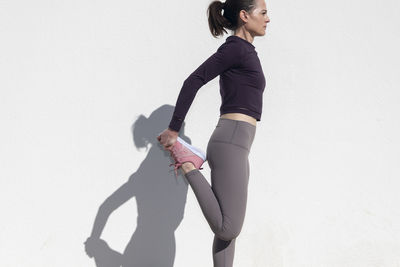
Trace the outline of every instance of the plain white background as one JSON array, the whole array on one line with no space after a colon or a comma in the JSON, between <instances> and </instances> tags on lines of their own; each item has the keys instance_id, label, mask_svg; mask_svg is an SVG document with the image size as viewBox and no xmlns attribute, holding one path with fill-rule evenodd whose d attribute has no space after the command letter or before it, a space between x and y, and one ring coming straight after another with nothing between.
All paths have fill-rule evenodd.
<instances>
[{"instance_id":1,"label":"plain white background","mask_svg":"<svg viewBox=\"0 0 400 267\"><path fill-rule=\"evenodd\" d=\"M131 126L141 114L146 118L165 104L174 105L184 79L221 45L228 35L215 40L209 32L206 13L209 1L0 1L0 122L0 210L0 266L95 266L94 260L86 255L83 243L90 234L100 205L135 173L148 156L149 150L135 147ZM236 244L235 266L300 267L400 267L399 157L400 141L399 99L400 71L399 1L348 0L330 1L266 1L270 19L265 36L255 38L254 43L267 80L262 116L250 154L250 177L247 213L244 226ZM201 211L193 192L189 186L182 219L174 232L176 249L167 256L174 260L174 266L212 266L211 249L213 235ZM220 96L217 77L200 89L186 117L185 133L195 146L205 149L219 115ZM114 250L122 253L137 226L138 207L134 197L110 214L101 237ZM153 168L165 170L166 175L156 179L175 182L173 173L168 173L170 160L153 143L148 146L166 161ZM146 256L160 257L149 245ZM170 197L169 187L156 189ZM149 194L157 184L153 184L140 194ZM158 120L158 127L165 128L169 122ZM203 173L209 179L209 169L206 163ZM149 139L159 132L147 131ZM165 210L165 218L175 218ZM153 234L150 244L158 244Z\"/></svg>"}]
</instances>

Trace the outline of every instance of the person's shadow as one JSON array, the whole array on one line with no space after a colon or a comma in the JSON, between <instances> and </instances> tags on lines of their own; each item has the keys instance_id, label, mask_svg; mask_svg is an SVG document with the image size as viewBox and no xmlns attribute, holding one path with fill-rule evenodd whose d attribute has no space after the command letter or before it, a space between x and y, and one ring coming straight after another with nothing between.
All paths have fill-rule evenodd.
<instances>
[{"instance_id":1,"label":"person's shadow","mask_svg":"<svg viewBox=\"0 0 400 267\"><path fill-rule=\"evenodd\" d=\"M172 267L175 259L175 240L174 233L183 218L189 184L180 169L176 178L173 166L169 166L173 161L169 151L165 151L157 139L158 134L168 127L174 107L170 105L164 105L152 113L148 118L142 115L132 125L133 140L137 149L146 147L150 144L151 148L138 170L131 175L127 182L110 195L99 207L90 237L84 242L85 250L89 257L93 257L97 267L115 267L119 266L126 267L142 267L146 266L157 267ZM137 208L137 225L125 249L122 253L116 251L109 247L106 241L99 239L108 218L113 211L132 198L136 196ZM190 139L182 135L184 128L184 122L179 136L187 142L191 143Z\"/></svg>"}]
</instances>

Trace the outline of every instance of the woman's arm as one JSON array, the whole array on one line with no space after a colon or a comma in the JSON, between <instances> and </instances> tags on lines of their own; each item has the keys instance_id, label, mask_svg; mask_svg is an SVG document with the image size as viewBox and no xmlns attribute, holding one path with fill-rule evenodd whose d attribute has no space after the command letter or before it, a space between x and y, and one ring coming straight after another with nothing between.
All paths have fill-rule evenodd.
<instances>
[{"instance_id":1,"label":"woman's arm","mask_svg":"<svg viewBox=\"0 0 400 267\"><path fill-rule=\"evenodd\" d=\"M220 46L217 51L206 60L185 80L178 96L172 118L168 127L173 130L179 132L182 124L198 90L204 85L225 71L240 64L242 60L243 48L240 43L230 40L232 41L227 41Z\"/></svg>"}]
</instances>

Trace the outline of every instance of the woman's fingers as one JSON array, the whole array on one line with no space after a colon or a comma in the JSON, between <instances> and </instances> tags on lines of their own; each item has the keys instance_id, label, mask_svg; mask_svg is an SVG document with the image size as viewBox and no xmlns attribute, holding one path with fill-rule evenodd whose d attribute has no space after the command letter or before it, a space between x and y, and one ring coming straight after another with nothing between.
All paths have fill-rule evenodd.
<instances>
[{"instance_id":1,"label":"woman's fingers","mask_svg":"<svg viewBox=\"0 0 400 267\"><path fill-rule=\"evenodd\" d=\"M163 144L162 137L162 133L160 133L157 137L158 141L162 144Z\"/></svg>"},{"instance_id":2,"label":"woman's fingers","mask_svg":"<svg viewBox=\"0 0 400 267\"><path fill-rule=\"evenodd\" d=\"M158 134L157 139L164 148L164 150L171 150L171 149L173 145L174 141L172 141L173 139L173 137L169 135L167 130L164 130L164 131Z\"/></svg>"}]
</instances>

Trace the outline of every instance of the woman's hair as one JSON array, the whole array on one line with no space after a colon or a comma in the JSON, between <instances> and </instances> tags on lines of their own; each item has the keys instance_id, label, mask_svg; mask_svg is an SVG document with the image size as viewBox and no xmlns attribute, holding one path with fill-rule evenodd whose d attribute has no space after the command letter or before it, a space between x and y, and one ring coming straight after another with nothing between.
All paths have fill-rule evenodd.
<instances>
[{"instance_id":1,"label":"woman's hair","mask_svg":"<svg viewBox=\"0 0 400 267\"><path fill-rule=\"evenodd\" d=\"M238 28L238 23L239 13L242 9L250 13L255 6L255 0L228 0L223 3L218 0L214 0L216 1L211 2L207 10L208 16L208 22L211 33L214 37L216 37L223 34L223 32L228 33L224 28L234 31Z\"/></svg>"}]
</instances>

